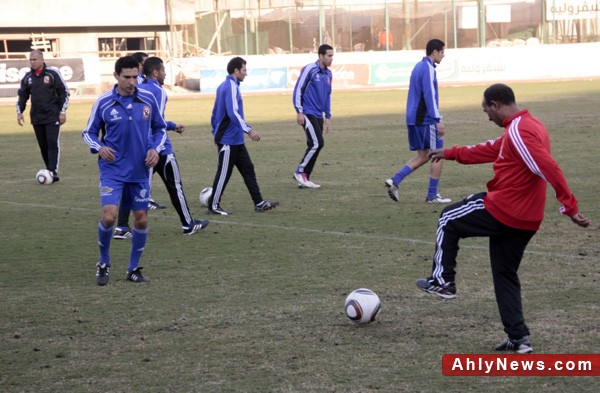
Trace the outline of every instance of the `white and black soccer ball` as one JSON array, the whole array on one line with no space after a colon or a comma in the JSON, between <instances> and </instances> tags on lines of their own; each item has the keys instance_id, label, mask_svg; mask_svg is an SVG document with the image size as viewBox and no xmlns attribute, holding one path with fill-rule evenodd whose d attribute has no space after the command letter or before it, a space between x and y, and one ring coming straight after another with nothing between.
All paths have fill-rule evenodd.
<instances>
[{"instance_id":1,"label":"white and black soccer ball","mask_svg":"<svg viewBox=\"0 0 600 393\"><path fill-rule=\"evenodd\" d=\"M202 205L207 206L208 206L208 202L210 197L212 196L212 191L213 193L212 187L207 187L203 189L202 189L199 195L199 200Z\"/></svg>"},{"instance_id":2,"label":"white and black soccer ball","mask_svg":"<svg viewBox=\"0 0 600 393\"><path fill-rule=\"evenodd\" d=\"M345 301L345 313L350 320L358 324L367 324L376 321L381 311L381 303L377 294L371 290L366 288L360 288L351 292L347 297Z\"/></svg>"},{"instance_id":3,"label":"white and black soccer ball","mask_svg":"<svg viewBox=\"0 0 600 393\"><path fill-rule=\"evenodd\" d=\"M52 184L54 179L53 178L52 174L49 170L45 169L41 169L43 170L38 171L36 175L36 179L39 183L43 185L47 185Z\"/></svg>"}]
</instances>

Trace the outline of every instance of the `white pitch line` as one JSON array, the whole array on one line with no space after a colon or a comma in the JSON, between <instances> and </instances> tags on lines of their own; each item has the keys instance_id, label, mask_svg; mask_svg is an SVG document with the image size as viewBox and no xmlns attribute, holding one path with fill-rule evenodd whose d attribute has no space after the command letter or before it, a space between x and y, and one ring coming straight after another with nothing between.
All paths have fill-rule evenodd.
<instances>
[{"instance_id":1,"label":"white pitch line","mask_svg":"<svg viewBox=\"0 0 600 393\"><path fill-rule=\"evenodd\" d=\"M320 229L269 224L258 224L245 222L214 220L207 216L210 222L227 225L235 225L266 229L273 229L300 232L324 234L333 236L350 237L369 239L397 241L414 244L424 244L434 247L435 243L431 241L393 236L377 235L368 234L357 232L347 232L331 231ZM29 203L21 203L10 201L0 201L0 204L17 206L71 210L94 212L99 211L99 209L95 209L75 207L69 207ZM582 259L600 261L600 257L577 255L548 252L529 250L525 250L526 254L558 258L564 258L573 260ZM489 251L488 247L472 245L460 245L464 248L478 250ZM167 218L169 219L178 220L176 216Z\"/></svg>"}]
</instances>

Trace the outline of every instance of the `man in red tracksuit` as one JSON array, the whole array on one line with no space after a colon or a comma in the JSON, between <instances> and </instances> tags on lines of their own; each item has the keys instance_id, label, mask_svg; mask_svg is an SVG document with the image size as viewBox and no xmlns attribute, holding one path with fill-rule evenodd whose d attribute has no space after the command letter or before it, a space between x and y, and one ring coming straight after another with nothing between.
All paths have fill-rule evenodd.
<instances>
[{"instance_id":1,"label":"man in red tracksuit","mask_svg":"<svg viewBox=\"0 0 600 393\"><path fill-rule=\"evenodd\" d=\"M502 323L509 339L496 346L495 350L528 353L533 351L529 337L529 331L524 321L519 280L517 272L527 244L539 228L544 216L547 183L551 184L561 205L560 211L581 227L588 227L591 221L579 212L576 198L570 191L563 173L551 154L549 135L543 124L526 110L519 110L512 89L504 84L494 84L485 90L482 105L484 111L492 122L505 129L501 137L476 145L432 150L428 156L435 161L441 159L454 160L463 164L493 163L494 178L487 183L488 192L471 195L460 202L448 206L442 211L438 226L432 273L429 278L416 280L420 289L447 299L456 298L455 271L459 239L469 237L490 237L489 247L495 294Z\"/></svg>"}]
</instances>

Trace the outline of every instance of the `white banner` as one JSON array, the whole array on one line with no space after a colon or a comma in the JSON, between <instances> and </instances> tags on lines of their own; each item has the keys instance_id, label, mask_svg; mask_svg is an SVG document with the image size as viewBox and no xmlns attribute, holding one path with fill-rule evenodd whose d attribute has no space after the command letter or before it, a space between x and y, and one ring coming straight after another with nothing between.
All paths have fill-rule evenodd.
<instances>
[{"instance_id":1,"label":"white banner","mask_svg":"<svg viewBox=\"0 0 600 393\"><path fill-rule=\"evenodd\" d=\"M548 21L590 19L595 19L600 18L600 1L596 0L546 0L546 20Z\"/></svg>"}]
</instances>

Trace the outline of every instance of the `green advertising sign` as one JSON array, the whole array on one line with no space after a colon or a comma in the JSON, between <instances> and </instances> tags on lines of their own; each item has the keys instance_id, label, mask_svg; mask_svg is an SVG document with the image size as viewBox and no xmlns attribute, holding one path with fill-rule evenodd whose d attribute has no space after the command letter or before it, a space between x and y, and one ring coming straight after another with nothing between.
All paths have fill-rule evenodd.
<instances>
[{"instance_id":1,"label":"green advertising sign","mask_svg":"<svg viewBox=\"0 0 600 393\"><path fill-rule=\"evenodd\" d=\"M394 63L387 63L371 64L370 79L369 81L370 85L406 84L408 85L410 79L410 75L415 65L415 62L407 62L401 63L398 62Z\"/></svg>"}]
</instances>

